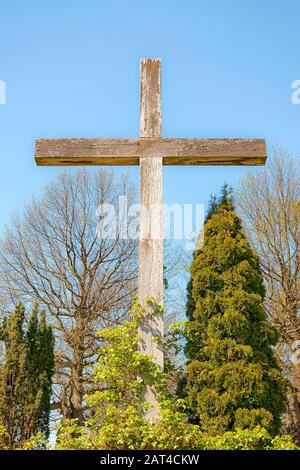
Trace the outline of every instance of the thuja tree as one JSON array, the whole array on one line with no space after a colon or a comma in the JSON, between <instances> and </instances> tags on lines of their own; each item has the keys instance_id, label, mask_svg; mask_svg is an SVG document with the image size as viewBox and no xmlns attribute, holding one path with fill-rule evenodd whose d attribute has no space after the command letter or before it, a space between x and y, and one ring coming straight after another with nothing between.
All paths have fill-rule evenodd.
<instances>
[{"instance_id":1,"label":"thuja tree","mask_svg":"<svg viewBox=\"0 0 300 470\"><path fill-rule=\"evenodd\" d=\"M195 252L191 268L187 312L188 320L185 331L187 342L186 351L188 362L183 390L192 421L199 423L202 430L214 434L232 430L250 428L260 424L274 434L279 430L281 415L284 409L284 391L283 380L272 349L279 339L275 329L267 322L263 304L265 293L259 260L250 247L242 231L241 222L235 212L229 189L224 187L219 201L213 200L204 226L204 242L202 248Z\"/></svg>"},{"instance_id":2,"label":"thuja tree","mask_svg":"<svg viewBox=\"0 0 300 470\"><path fill-rule=\"evenodd\" d=\"M4 320L0 328L0 339L5 342L6 356L0 367L0 424L5 431L3 438L8 448L13 448L22 444L40 431L46 438L49 434L49 425L51 386L54 364L54 340L52 330L46 323L45 314L39 314L37 305L34 307L28 319L25 318L25 307L19 303L13 313Z\"/></svg>"},{"instance_id":3,"label":"thuja tree","mask_svg":"<svg viewBox=\"0 0 300 470\"><path fill-rule=\"evenodd\" d=\"M38 308L35 306L29 319L25 340L26 350L26 381L25 385L28 398L26 409L28 419L27 434L26 438L31 437L33 431L42 433L44 436L49 437L49 431L50 403L52 388L52 378L54 371L54 335L51 327L47 325L44 310L39 316Z\"/></svg>"}]
</instances>

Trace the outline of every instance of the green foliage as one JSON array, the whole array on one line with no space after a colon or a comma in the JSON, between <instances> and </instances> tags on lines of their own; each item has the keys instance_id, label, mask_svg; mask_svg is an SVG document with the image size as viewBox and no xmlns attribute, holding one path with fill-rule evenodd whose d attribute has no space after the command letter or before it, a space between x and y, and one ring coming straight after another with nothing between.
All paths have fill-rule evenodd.
<instances>
[{"instance_id":1,"label":"green foliage","mask_svg":"<svg viewBox=\"0 0 300 470\"><path fill-rule=\"evenodd\" d=\"M37 306L33 309L29 319L26 337L27 350L26 353L26 378L25 385L27 393L27 413L31 414L31 419L34 423L34 428L48 438L49 432L50 403L52 384L52 378L54 371L54 338L52 330L46 323L45 311L41 313L40 320Z\"/></svg>"},{"instance_id":2,"label":"green foliage","mask_svg":"<svg viewBox=\"0 0 300 470\"><path fill-rule=\"evenodd\" d=\"M217 214L221 205L234 204L233 192L233 188L226 183L225 183L221 189L221 194L219 198L218 199L215 195L211 195L205 220L206 223L213 215Z\"/></svg>"},{"instance_id":3,"label":"green foliage","mask_svg":"<svg viewBox=\"0 0 300 470\"><path fill-rule=\"evenodd\" d=\"M291 436L280 436L272 437L267 430L258 426L252 429L238 430L234 432L225 432L223 435L209 436L203 439L203 449L206 450L300 450L293 442Z\"/></svg>"},{"instance_id":4,"label":"green foliage","mask_svg":"<svg viewBox=\"0 0 300 470\"><path fill-rule=\"evenodd\" d=\"M99 357L94 369L94 380L103 387L91 395L85 400L93 413L91 418L87 421L85 426L81 428L73 421L64 422L58 436L57 448L62 449L70 445L69 440L66 436L73 436L71 444L72 448L126 449L140 449L145 439L145 434L148 428L148 423L143 417L148 407L143 398L143 393L147 385L156 385L157 394L161 394L162 388L166 380L158 365L153 362L151 356L147 354L141 354L138 350L138 328L145 315L145 311L135 303L130 321L126 321L121 325L106 328L99 331L98 336L103 345L99 353ZM163 312L149 300L149 307L152 311L148 316L159 315Z\"/></svg>"},{"instance_id":5,"label":"green foliage","mask_svg":"<svg viewBox=\"0 0 300 470\"><path fill-rule=\"evenodd\" d=\"M187 371L181 389L181 394L185 397L190 413L191 421L199 424L202 430L211 434L217 434L238 429L250 429L259 425L265 427L273 434L279 431L281 413L284 409L284 382L272 350L279 338L275 329L267 322L263 304L265 293L258 257L252 251L242 231L241 222L235 213L230 189L225 186L218 202L214 199L205 224L205 237L203 247L194 254L188 293L187 316L189 320L186 324L185 333L187 340L186 352L188 359Z\"/></svg>"},{"instance_id":6,"label":"green foliage","mask_svg":"<svg viewBox=\"0 0 300 470\"><path fill-rule=\"evenodd\" d=\"M0 329L0 339L6 342L6 356L5 363L0 366L0 423L5 432L2 436L8 447L13 448L21 445L40 431L46 438L49 433L49 423L51 384L54 367L54 340L51 328L46 325L45 314L39 314L37 305L33 308L29 317L26 332L24 326L26 321L24 305L19 304L13 313L4 319Z\"/></svg>"},{"instance_id":7,"label":"green foliage","mask_svg":"<svg viewBox=\"0 0 300 470\"><path fill-rule=\"evenodd\" d=\"M288 437L271 437L267 430L260 427L244 430L240 429L217 436L211 436L202 432L199 426L188 423L187 418L181 410L183 404L181 400L176 400L170 391L170 377L168 373L162 373L149 355L144 355L138 352L137 348L139 324L148 316L136 303L131 313L131 319L120 325L113 328L109 327L99 332L99 336L103 343L94 371L95 383L104 387L88 397L87 402L91 415L84 426L79 426L75 419L60 422L56 446L56 450L125 450L130 449L143 450L192 449L203 450L226 449L298 449ZM146 384L151 384L157 391L160 403L160 418L157 423L151 424L143 418L147 407L143 400L143 394ZM160 315L162 311L149 301L149 305L153 307L153 311L150 315ZM240 420L245 419L241 413Z\"/></svg>"},{"instance_id":8,"label":"green foliage","mask_svg":"<svg viewBox=\"0 0 300 470\"><path fill-rule=\"evenodd\" d=\"M7 442L8 434L4 426L0 424L0 450L8 450Z\"/></svg>"}]
</instances>

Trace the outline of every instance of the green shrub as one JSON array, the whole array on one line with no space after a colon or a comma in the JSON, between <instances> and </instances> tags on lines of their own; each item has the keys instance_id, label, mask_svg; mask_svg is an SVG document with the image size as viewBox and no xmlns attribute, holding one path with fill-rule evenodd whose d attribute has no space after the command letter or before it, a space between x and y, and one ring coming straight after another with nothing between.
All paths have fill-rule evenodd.
<instances>
[{"instance_id":1,"label":"green shrub","mask_svg":"<svg viewBox=\"0 0 300 470\"><path fill-rule=\"evenodd\" d=\"M133 449L144 450L178 449L185 450L248 449L297 449L289 437L277 437L273 439L266 429L259 427L249 430L238 429L221 435L213 436L201 432L199 426L188 423L187 418L181 410L183 400L176 400L169 385L169 377L167 373L162 373L149 355L142 354L137 351L138 337L138 328L146 313L136 303L129 321L114 328L110 327L98 332L103 344L94 372L95 382L101 388L86 399L92 414L91 418L87 420L84 426L79 426L75 420L62 421L59 427L56 450L94 449L121 450ZM151 424L143 417L148 405L143 400L143 393L146 383L156 387L160 403L160 418L157 423ZM152 315L161 315L162 311L149 302L153 309ZM240 411L238 419L244 427L246 416Z\"/></svg>"}]
</instances>

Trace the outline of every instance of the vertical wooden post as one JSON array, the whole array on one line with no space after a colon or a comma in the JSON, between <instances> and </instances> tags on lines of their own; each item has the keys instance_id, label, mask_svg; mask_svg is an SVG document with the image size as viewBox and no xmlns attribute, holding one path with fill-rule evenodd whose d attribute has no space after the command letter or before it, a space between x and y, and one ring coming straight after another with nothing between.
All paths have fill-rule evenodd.
<instances>
[{"instance_id":1,"label":"vertical wooden post","mask_svg":"<svg viewBox=\"0 0 300 470\"><path fill-rule=\"evenodd\" d=\"M141 206L140 219L139 271L138 295L140 304L146 308L145 301L146 297L152 297L158 305L163 306L163 265L162 212L163 195L162 178L162 158L154 155L140 158L140 202ZM141 66L140 135L141 139L161 137L161 92L160 59L142 59ZM147 320L139 329L139 350L144 353L152 354L156 362L163 368L163 352L158 344L154 340L153 336L163 337L163 318L157 318L153 320ZM147 387L145 394L145 400L153 406L145 418L154 423L157 419L158 407L155 391L152 387Z\"/></svg>"}]
</instances>

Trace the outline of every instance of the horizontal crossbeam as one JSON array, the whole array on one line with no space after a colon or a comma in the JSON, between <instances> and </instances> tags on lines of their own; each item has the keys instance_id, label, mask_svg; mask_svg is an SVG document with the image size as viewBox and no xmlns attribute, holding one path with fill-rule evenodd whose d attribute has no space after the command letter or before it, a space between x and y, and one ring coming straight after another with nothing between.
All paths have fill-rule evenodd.
<instances>
[{"instance_id":1,"label":"horizontal crossbeam","mask_svg":"<svg viewBox=\"0 0 300 470\"><path fill-rule=\"evenodd\" d=\"M265 140L261 139L215 139L155 138L125 139L113 138L109 139L89 138L71 138L67 139L36 139L35 158L37 165L43 166L114 165L139 165L139 157L162 157L164 165L264 165L267 156Z\"/></svg>"}]
</instances>

